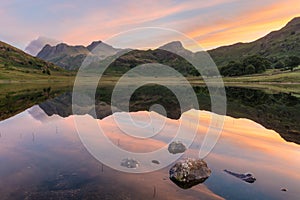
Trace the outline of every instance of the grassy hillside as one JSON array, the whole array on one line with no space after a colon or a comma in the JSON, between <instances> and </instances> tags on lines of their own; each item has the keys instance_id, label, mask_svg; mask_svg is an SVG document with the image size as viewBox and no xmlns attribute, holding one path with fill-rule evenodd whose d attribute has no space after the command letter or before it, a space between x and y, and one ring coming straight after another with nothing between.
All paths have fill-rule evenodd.
<instances>
[{"instance_id":1,"label":"grassy hillside","mask_svg":"<svg viewBox=\"0 0 300 200\"><path fill-rule=\"evenodd\" d=\"M276 83L274 82L281 83L295 83L300 84L300 70L292 71L294 72L288 71L281 71L273 70L269 70L264 73L260 74L255 74L246 76L234 77L227 77L223 78L224 82L271 82Z\"/></svg>"},{"instance_id":2,"label":"grassy hillside","mask_svg":"<svg viewBox=\"0 0 300 200\"><path fill-rule=\"evenodd\" d=\"M34 57L10 45L0 41L0 81L23 81L46 80L65 80L70 78L75 73L68 72L57 66L53 64Z\"/></svg>"},{"instance_id":3,"label":"grassy hillside","mask_svg":"<svg viewBox=\"0 0 300 200\"><path fill-rule=\"evenodd\" d=\"M63 71L62 69L58 67L53 64L34 57L10 45L0 41L0 62L3 66L4 67L8 68L12 66L17 67L21 67L29 70L30 69L40 70L42 72L43 70L48 71L46 70L55 71Z\"/></svg>"},{"instance_id":4,"label":"grassy hillside","mask_svg":"<svg viewBox=\"0 0 300 200\"><path fill-rule=\"evenodd\" d=\"M289 56L300 56L300 16L292 20L284 27L278 31L274 31L263 37L255 41L248 43L237 43L232 45L220 47L209 51L208 52L214 60L219 67L226 65L229 61L239 61L248 56L253 55L259 55L263 57L268 58L274 62L279 59Z\"/></svg>"},{"instance_id":5,"label":"grassy hillside","mask_svg":"<svg viewBox=\"0 0 300 200\"><path fill-rule=\"evenodd\" d=\"M129 70L137 66L144 64L153 63L157 63L169 66L176 70L180 73L185 76L196 76L200 74L198 72L190 63L180 56L171 52L160 49L154 50L134 50L127 53L121 56L114 61L108 68L104 74L110 75L117 74L124 74ZM162 75L164 74L159 74Z\"/></svg>"}]
</instances>

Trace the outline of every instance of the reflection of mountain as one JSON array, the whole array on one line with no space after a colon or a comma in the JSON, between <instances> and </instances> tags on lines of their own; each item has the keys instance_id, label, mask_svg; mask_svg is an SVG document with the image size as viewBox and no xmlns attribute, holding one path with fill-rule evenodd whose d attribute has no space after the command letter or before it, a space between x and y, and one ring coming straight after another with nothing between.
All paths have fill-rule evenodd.
<instances>
[{"instance_id":1,"label":"reflection of mountain","mask_svg":"<svg viewBox=\"0 0 300 200\"><path fill-rule=\"evenodd\" d=\"M266 127L274 130L280 134L285 140L300 144L300 100L297 98L288 94L281 93L277 94L268 94L262 91L242 88L226 88L227 96L227 115L239 118L247 118L255 121ZM151 86L147 85L140 88L134 92L130 99L129 108L130 111L136 111L149 110L152 105L157 104L163 105L166 110L167 116L169 118L176 119L180 118L181 113L191 109L195 105L182 104L186 106L181 107L175 95L167 88L156 85ZM57 114L64 117L68 116L72 114L72 109L71 104L72 94L68 92L56 98L47 101L40 104L40 107L49 115ZM110 99L111 99L112 87L97 89L96 98L96 110L97 118L101 119L111 114ZM195 87L194 89L197 95L199 105L201 110L211 110L210 96L207 88L201 87ZM123 101L123 99L118 99L114 105L120 110L126 111L126 105ZM93 114L91 107L79 107L83 114Z\"/></svg>"},{"instance_id":2,"label":"reflection of mountain","mask_svg":"<svg viewBox=\"0 0 300 200\"><path fill-rule=\"evenodd\" d=\"M278 132L285 140L294 142L300 144L300 99L295 97L290 94L281 93L273 94L269 94L259 90L248 89L242 88L232 88L228 87L230 88L226 88L228 111L228 115L235 117L242 118L248 118L253 120L261 124L267 128L272 129Z\"/></svg>"},{"instance_id":3,"label":"reflection of mountain","mask_svg":"<svg viewBox=\"0 0 300 200\"><path fill-rule=\"evenodd\" d=\"M31 116L32 117L36 120L42 122L48 122L52 120L59 119L59 118L56 114L56 116L49 117L49 115L45 113L46 112L37 105L36 105L32 107L27 110L27 111Z\"/></svg>"},{"instance_id":4,"label":"reflection of mountain","mask_svg":"<svg viewBox=\"0 0 300 200\"><path fill-rule=\"evenodd\" d=\"M53 99L48 100L39 104L39 107L42 108L47 115L51 116L55 114L60 116L63 117L67 117L71 115L72 115L72 106L71 102L72 97L70 92L67 92Z\"/></svg>"},{"instance_id":5,"label":"reflection of mountain","mask_svg":"<svg viewBox=\"0 0 300 200\"><path fill-rule=\"evenodd\" d=\"M72 94L71 92L67 92L53 99L48 100L39 104L40 108L42 108L47 115L51 116L55 114L60 116L63 117L67 117L71 115L72 115ZM96 104L95 109L97 116L97 118L101 119L112 114L111 107L110 105L102 101L98 101ZM89 114L93 116L93 107L89 106L73 105L75 106L77 110L80 109L78 112L79 112L84 115L85 114Z\"/></svg>"},{"instance_id":6,"label":"reflection of mountain","mask_svg":"<svg viewBox=\"0 0 300 200\"><path fill-rule=\"evenodd\" d=\"M240 88L234 88L230 87L226 88L227 102L227 115L239 118L247 118L255 121L270 129L272 129L279 133L285 140L294 142L300 144L300 99L290 94L281 93L273 94L269 94L259 90ZM49 115L56 114L65 117L72 115L72 92L63 93L69 89L67 86L66 88L52 89L51 88L29 89L10 95L0 97L0 115L2 120L6 119L19 113L36 104L40 103L40 107ZM167 118L178 119L182 113L196 106L185 104L185 106L181 108L176 96L167 88L159 85L146 85L136 90L130 98L129 111L134 111L149 110L153 104L161 104L166 110ZM97 89L96 96L96 110L97 118L101 119L111 114L111 94L114 87L106 87ZM194 89L197 95L200 109L211 111L211 106L210 97L207 88L201 87L195 87ZM114 105L118 108L113 110L126 110L126 104L124 104L124 99L118 99ZM89 114L93 115L93 111L91 107L78 106L82 114Z\"/></svg>"},{"instance_id":7,"label":"reflection of mountain","mask_svg":"<svg viewBox=\"0 0 300 200\"><path fill-rule=\"evenodd\" d=\"M29 108L50 98L54 98L54 97L59 95L70 89L68 86L56 88L46 87L47 88L43 88L42 84L40 87L36 86L36 88L32 88L32 85L28 84L29 85L23 85L21 86L17 84L16 84L12 86L20 90L17 90L17 91L13 93L9 93L5 95L0 95L0 120L6 119L19 113ZM7 86L4 85L1 89L9 91L11 86L7 85ZM23 88L24 89L19 89L19 88Z\"/></svg>"},{"instance_id":8,"label":"reflection of mountain","mask_svg":"<svg viewBox=\"0 0 300 200\"><path fill-rule=\"evenodd\" d=\"M112 116L102 120L94 120L88 116L80 116L79 120L83 122L81 132L76 131L79 124L74 123L76 117L72 116L67 119L59 118L48 123L36 123L26 111L20 116L0 123L1 134L0 141L0 160L6 162L1 162L0 173L0 182L3 186L1 195L1 199L9 199L13 196L17 199L45 199L46 195L50 199L82 199L83 195L87 199L200 199L222 199L216 193L226 198L237 199L241 197L250 197L254 199L275 199L280 195L295 197L299 196L297 185L299 181L299 147L284 141L273 131L267 130L249 120L226 117L223 132L208 160L208 167L212 166L213 172L205 185L201 184L188 191L178 190L176 186L168 183L168 173L166 168L148 173L135 174L129 173L120 173L115 167L126 169L119 164L128 157L118 157L118 153L107 147L107 139L112 143L129 152L143 153L139 158L134 158L139 161L139 166L131 171L138 172L143 166L150 170L166 164L171 165L166 159L168 154L166 148L168 144L174 137L179 125L186 132L197 126L191 126L183 120L176 120L166 119L164 129L159 131L154 137L142 139L136 138L124 133ZM197 116L201 116L201 122L197 138L187 152L190 157L199 157L199 147L206 132L206 127L210 125L211 113L203 111L191 111L186 114L193 124L198 122ZM250 187L246 186L234 177L223 175L222 171L224 166L235 171L245 172L245 170L254 172L260 184L254 184ZM82 138L90 138L96 145L92 152L105 152L101 160L112 161L115 165L101 165L87 150L91 151L91 147L84 143ZM139 119L148 119L148 112L130 113L130 115ZM144 135L140 127L135 127L128 123L123 124L139 135ZM144 152L153 152L161 148L165 149L166 155L164 152L156 156L145 156ZM284 194L280 191L280 187L287 187L289 192ZM99 124L106 137L99 137ZM154 158L160 164L155 164L150 161ZM159 128L156 125L159 120L154 120L153 126ZM280 169L289 169L274 171L274 166ZM152 126L147 129L152 133ZM207 187L211 189L214 193L208 191ZM234 129L231 125L234 120ZM156 119L162 117L155 115ZM284 185L279 180L284 180ZM77 137L80 133L82 137Z\"/></svg>"}]
</instances>

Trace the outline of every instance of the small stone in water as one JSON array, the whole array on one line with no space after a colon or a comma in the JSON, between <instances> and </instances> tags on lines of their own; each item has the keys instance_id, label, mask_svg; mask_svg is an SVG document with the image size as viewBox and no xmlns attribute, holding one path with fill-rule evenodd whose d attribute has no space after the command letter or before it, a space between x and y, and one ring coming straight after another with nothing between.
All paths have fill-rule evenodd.
<instances>
[{"instance_id":1,"label":"small stone in water","mask_svg":"<svg viewBox=\"0 0 300 200\"><path fill-rule=\"evenodd\" d=\"M160 164L160 162L156 160L152 160L152 163L156 164Z\"/></svg>"},{"instance_id":2,"label":"small stone in water","mask_svg":"<svg viewBox=\"0 0 300 200\"><path fill-rule=\"evenodd\" d=\"M168 147L168 151L173 154L175 154L182 153L186 151L186 147L185 146L182 142L178 141L170 143Z\"/></svg>"},{"instance_id":3,"label":"small stone in water","mask_svg":"<svg viewBox=\"0 0 300 200\"><path fill-rule=\"evenodd\" d=\"M121 166L129 168L137 168L139 164L139 162L137 160L129 158L125 158L127 159L123 159L121 163Z\"/></svg>"}]
</instances>

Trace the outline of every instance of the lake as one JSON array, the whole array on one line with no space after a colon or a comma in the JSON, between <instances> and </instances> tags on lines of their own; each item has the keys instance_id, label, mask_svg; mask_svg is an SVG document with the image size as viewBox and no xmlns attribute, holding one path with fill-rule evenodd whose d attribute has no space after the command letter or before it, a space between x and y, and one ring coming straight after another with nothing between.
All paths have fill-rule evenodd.
<instances>
[{"instance_id":1,"label":"lake","mask_svg":"<svg viewBox=\"0 0 300 200\"><path fill-rule=\"evenodd\" d=\"M197 96L199 109L195 109L195 104L181 108L173 93L166 88L158 85L146 85L136 90L130 99L129 112L123 112L122 100L115 102L116 108L111 107L112 86L99 87L95 95L96 99L93 118L93 109L85 107L82 115L74 115L72 104L72 88L67 86L40 85L36 87L20 85L8 85L1 85L0 104L1 121L0 126L0 191L1 199L297 199L300 195L299 187L300 175L300 95L292 92L287 93L268 90L238 87L226 87L227 107L227 116L222 116L211 112L211 96L207 88L199 86L193 88ZM214 116L223 123L219 139L214 147L204 159L212 173L206 181L187 189L180 188L169 179L169 171L178 158L198 158L200 149L212 125ZM137 167L131 168L122 165L124 154L111 152L105 139L99 136L99 126L101 131L113 145L124 150L144 155L145 156L131 158L138 162ZM171 155L167 150L168 145L179 131L182 135L177 138L189 148L182 154ZM224 171L228 170L237 174L252 173L256 180L253 184L246 182ZM151 111L151 106L160 104L165 107L166 114ZM129 118L135 118L137 126L132 126ZM157 149L162 149L161 154L153 154L158 157L151 156ZM91 144L97 146L97 152L90 148ZM189 144L193 131L195 135L190 145ZM96 159L101 154L102 163ZM81 141L90 142L89 146Z\"/></svg>"}]
</instances>

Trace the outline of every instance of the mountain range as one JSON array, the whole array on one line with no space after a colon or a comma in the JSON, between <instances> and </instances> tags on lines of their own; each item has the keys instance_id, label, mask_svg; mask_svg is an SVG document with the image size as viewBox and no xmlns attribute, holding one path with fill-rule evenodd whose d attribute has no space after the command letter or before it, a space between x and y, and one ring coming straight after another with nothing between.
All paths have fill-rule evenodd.
<instances>
[{"instance_id":1,"label":"mountain range","mask_svg":"<svg viewBox=\"0 0 300 200\"><path fill-rule=\"evenodd\" d=\"M90 45L86 46L81 45L73 46L63 43L53 46L48 44L44 46L40 52L34 57L4 42L0 42L0 66L3 72L1 76L6 73L7 74L9 69L21 71L27 74L29 69L35 71L34 73L48 74L52 71L77 70L81 65L83 61L88 55L104 61L108 58L114 57L118 57L110 66L108 71L113 74L121 74L138 65L149 63L158 63L167 65L175 69L184 75L198 75L198 72L193 68L191 64L184 59L180 55L199 56L206 52L192 52L184 48L180 41L174 41L164 45L157 49L151 50L131 50L123 54L124 50L115 48L100 41L93 41ZM300 57L300 16L289 21L281 30L274 31L255 41L248 43L238 43L231 45L221 47L207 51L220 69L231 61L240 61L244 58L251 55L258 55L268 59L272 63L289 56L296 56ZM173 52L169 52L170 48Z\"/></svg>"},{"instance_id":2,"label":"mountain range","mask_svg":"<svg viewBox=\"0 0 300 200\"><path fill-rule=\"evenodd\" d=\"M55 46L50 46L49 44L45 45L41 51L37 54L37 57L41 59L46 60L55 64L65 69L70 70L75 70L79 68L86 57L87 55L91 56L95 56L95 57L104 59L106 57L114 55L120 50L113 47L100 41L95 41L90 44L91 45L85 46L81 45L71 46L67 44L63 43L61 43Z\"/></svg>"},{"instance_id":3,"label":"mountain range","mask_svg":"<svg viewBox=\"0 0 300 200\"><path fill-rule=\"evenodd\" d=\"M274 31L255 41L248 43L238 43L231 45L221 47L207 51L219 68L223 67L231 61L239 61L247 56L258 55L270 59L271 62L275 62L279 59L289 56L300 56L300 16L291 20L288 24L278 31ZM100 56L102 58L108 57L114 55L121 50L113 47L100 41L96 41L85 47L81 45L79 46L72 46L62 43L55 46L46 45L38 54L37 57L48 61L68 70L75 70L79 68L82 62L86 57L88 55ZM145 61L150 62L162 62L162 64L168 64L173 63L173 67L176 62L169 59L175 58L160 58L167 55L165 52L156 49L154 50L149 50L145 51L136 49L118 60L123 60L123 64L118 62L120 70L122 66L126 66L134 64L143 64ZM176 52L179 52L189 54L194 54L190 51L185 49L179 41L175 41L158 48L163 49L170 48ZM176 58L178 62L176 65L180 65L185 63L178 58ZM201 54L201 52L195 52L194 55ZM97 45L97 51L92 51ZM165 62L164 59L169 60Z\"/></svg>"}]
</instances>

